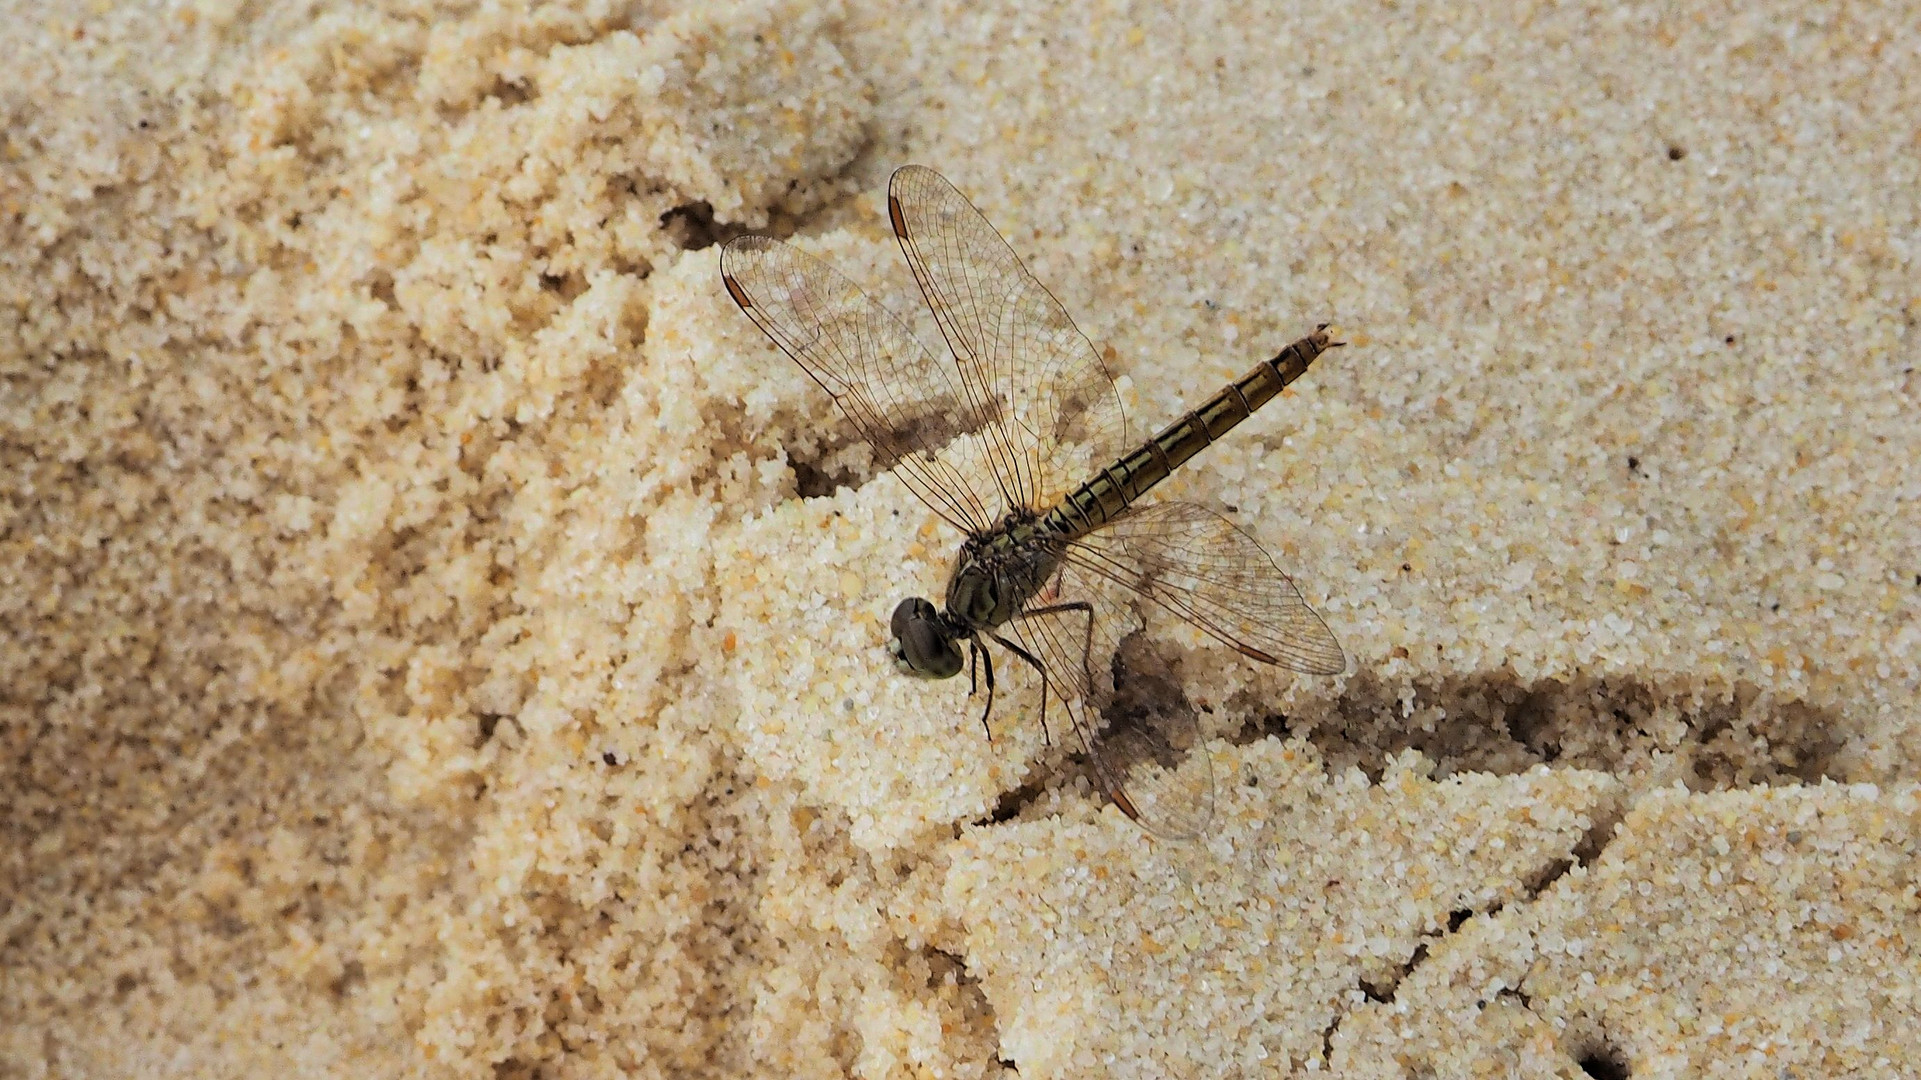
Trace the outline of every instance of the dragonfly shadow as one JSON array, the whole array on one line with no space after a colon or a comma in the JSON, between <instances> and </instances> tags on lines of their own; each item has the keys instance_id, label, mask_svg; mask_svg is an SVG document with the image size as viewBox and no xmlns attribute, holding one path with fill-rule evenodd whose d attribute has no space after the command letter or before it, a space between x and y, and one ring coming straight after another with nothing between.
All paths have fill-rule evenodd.
<instances>
[{"instance_id":1,"label":"dragonfly shadow","mask_svg":"<svg viewBox=\"0 0 1921 1080\"><path fill-rule=\"evenodd\" d=\"M1779 698L1750 683L1731 684L1672 677L1665 680L1601 677L1527 682L1504 670L1468 676L1390 683L1367 671L1351 676L1341 696L1220 733L1232 745L1246 745L1267 737L1302 737L1316 747L1330 775L1354 767L1378 783L1386 761L1411 748L1435 762L1436 779L1462 773L1520 774L1543 764L1605 772L1629 781L1682 779L1695 792L1851 779L1836 760L1846 736L1838 714L1800 700ZM1113 658L1114 688L1099 701L1099 715L1111 746L1128 748L1127 767L1154 766L1170 773L1183 765L1194 748L1168 746L1151 734L1182 726L1167 724L1168 715L1189 717L1211 737L1218 719L1206 719L1183 683L1181 651L1138 631L1122 641ZM1083 775L1092 790L1099 782L1080 748L1069 742L1065 765L1005 794L986 821L1014 821L1065 781Z\"/></svg>"},{"instance_id":2,"label":"dragonfly shadow","mask_svg":"<svg viewBox=\"0 0 1921 1080\"><path fill-rule=\"evenodd\" d=\"M1103 734L1109 766L1128 774L1173 775L1187 766L1197 744L1190 738L1176 744L1169 736L1200 731L1201 712L1183 689L1178 652L1139 629L1122 639L1111 660L1112 688L1097 695L1094 712ZM1049 733L1064 758L1058 767L1038 769L1023 785L1006 792L980 823L1002 824L1027 818L1029 810L1049 798L1051 793L1081 780L1086 791L1097 792L1102 788L1100 773L1063 717ZM1203 776L1194 782L1210 782Z\"/></svg>"},{"instance_id":3,"label":"dragonfly shadow","mask_svg":"<svg viewBox=\"0 0 1921 1080\"><path fill-rule=\"evenodd\" d=\"M1630 777L1659 771L1663 778L1677 777L1698 791L1848 779L1836 761L1846 735L1837 713L1742 682L1735 683L1673 675L1648 679L1614 676L1524 681L1505 669L1471 675L1389 682L1365 670L1349 679L1345 692L1322 707L1270 718L1243 736L1300 735L1319 748L1330 771L1358 767L1377 780L1384 760L1411 747L1436 762L1436 776L1465 772L1521 773L1541 764L1597 770Z\"/></svg>"},{"instance_id":4,"label":"dragonfly shadow","mask_svg":"<svg viewBox=\"0 0 1921 1080\"><path fill-rule=\"evenodd\" d=\"M1109 736L1137 734L1130 742L1138 748L1130 765L1154 765L1167 771L1178 768L1195 747L1191 745L1170 745L1163 739L1149 739L1144 733L1167 729L1197 731L1200 713L1186 692L1180 677L1180 662L1174 650L1159 643L1148 632L1136 631L1122 640L1112 659L1113 689L1099 705ZM1170 714L1186 722L1172 726L1164 721Z\"/></svg>"}]
</instances>

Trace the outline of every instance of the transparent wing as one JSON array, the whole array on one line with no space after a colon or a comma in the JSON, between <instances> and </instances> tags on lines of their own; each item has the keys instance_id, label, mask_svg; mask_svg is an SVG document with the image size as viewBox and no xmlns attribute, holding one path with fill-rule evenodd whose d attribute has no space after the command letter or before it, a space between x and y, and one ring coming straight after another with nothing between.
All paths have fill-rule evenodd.
<instances>
[{"instance_id":1,"label":"transparent wing","mask_svg":"<svg viewBox=\"0 0 1921 1080\"><path fill-rule=\"evenodd\" d=\"M1187 840L1204 836L1211 826L1214 797L1212 766L1195 715L1175 693L1132 694L1122 702L1113 693L1111 668L1120 641L1142 625L1129 598L1111 583L1064 566L1054 580L1041 585L1026 611L1002 628L1045 667L1052 716L1066 712L1100 786L1118 807L1150 833L1170 839Z\"/></svg>"},{"instance_id":2,"label":"transparent wing","mask_svg":"<svg viewBox=\"0 0 1921 1080\"><path fill-rule=\"evenodd\" d=\"M1191 503L1165 502L1140 507L1102 528L1067 544L1066 559L1074 570L1152 601L1157 607L1193 625L1252 659L1309 674L1336 675L1346 671L1345 657L1333 634L1259 544L1219 514Z\"/></svg>"},{"instance_id":3,"label":"transparent wing","mask_svg":"<svg viewBox=\"0 0 1921 1080\"><path fill-rule=\"evenodd\" d=\"M1154 834L1179 840L1204 835L1212 819L1213 772L1195 716L1172 694L1134 694L1125 703L1114 696L1109 667L1126 636L1143 627L1142 606L1179 617L1252 659L1312 674L1339 674L1346 670L1345 657L1331 632L1257 542L1217 513L1192 503L1168 502L1141 506L1087 536L1066 543L1060 565L1048 581L1019 583L1032 600L1004 629L1044 666L1053 695L1070 718L1102 786L1121 809Z\"/></svg>"},{"instance_id":4,"label":"transparent wing","mask_svg":"<svg viewBox=\"0 0 1921 1080\"><path fill-rule=\"evenodd\" d=\"M1002 514L993 478L961 465L948 446L975 416L953 370L921 345L904 323L837 270L777 239L745 234L729 242L720 254L723 284L745 314L824 388L862 437L924 503L958 529L971 533L992 529Z\"/></svg>"},{"instance_id":5,"label":"transparent wing","mask_svg":"<svg viewBox=\"0 0 1921 1080\"><path fill-rule=\"evenodd\" d=\"M889 212L893 228L927 301L958 363L960 390L986 446L1001 493L1009 506L1043 512L1127 447L1125 417L1116 388L1096 352L1052 294L1034 278L989 222L941 175L923 166L905 166L894 173L889 188Z\"/></svg>"}]
</instances>

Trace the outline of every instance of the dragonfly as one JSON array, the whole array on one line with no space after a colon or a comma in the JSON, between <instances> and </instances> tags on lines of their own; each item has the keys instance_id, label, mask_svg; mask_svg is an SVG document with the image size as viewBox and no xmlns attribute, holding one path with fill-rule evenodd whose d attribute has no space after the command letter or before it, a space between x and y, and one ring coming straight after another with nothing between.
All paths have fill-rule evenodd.
<instances>
[{"instance_id":1,"label":"dragonfly","mask_svg":"<svg viewBox=\"0 0 1921 1080\"><path fill-rule=\"evenodd\" d=\"M940 607L922 596L902 599L892 614L889 649L900 671L945 680L968 668L971 698L985 685L989 739L995 681L991 643L1038 673L1044 734L1050 695L1069 718L1099 787L1123 813L1153 835L1191 840L1208 832L1215 798L1212 771L1193 710L1176 704L1106 709L1115 702L1112 659L1122 640L1163 616L1181 620L1253 661L1315 675L1341 675L1347 663L1335 636L1259 543L1213 509L1181 501L1142 501L1150 489L1277 396L1335 343L1321 324L1146 441L1132 444L1119 391L1094 346L990 223L953 184L931 168L909 164L892 174L887 199L889 222L951 355L939 361L899 317L834 268L776 237L738 235L720 253L721 283L743 313L825 390L857 433L920 501L963 535Z\"/></svg>"}]
</instances>

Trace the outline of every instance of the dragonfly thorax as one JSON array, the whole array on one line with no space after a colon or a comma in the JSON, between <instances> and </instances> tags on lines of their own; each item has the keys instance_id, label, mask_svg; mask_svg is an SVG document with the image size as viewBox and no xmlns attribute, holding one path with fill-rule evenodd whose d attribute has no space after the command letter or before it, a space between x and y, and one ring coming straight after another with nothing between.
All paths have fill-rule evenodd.
<instances>
[{"instance_id":1,"label":"dragonfly thorax","mask_svg":"<svg viewBox=\"0 0 1921 1080\"><path fill-rule=\"evenodd\" d=\"M960 645L1015 618L1055 572L1061 559L1059 537L1031 514L1011 513L996 530L971 536L962 546L949 580L944 612L924 597L903 599L892 614L890 649L901 671L920 677L942 679L957 675L964 663Z\"/></svg>"},{"instance_id":2,"label":"dragonfly thorax","mask_svg":"<svg viewBox=\"0 0 1921 1080\"><path fill-rule=\"evenodd\" d=\"M963 561L951 576L947 596L947 613L952 619L971 627L993 627L1005 622L1014 612L1005 610L1008 606L1000 580L990 567L975 562Z\"/></svg>"},{"instance_id":3,"label":"dragonfly thorax","mask_svg":"<svg viewBox=\"0 0 1921 1080\"><path fill-rule=\"evenodd\" d=\"M963 545L950 579L946 600L946 617L971 629L992 629L1014 619L1057 569L1061 552L1056 538L1031 515L1016 511L1008 516L995 531L970 537Z\"/></svg>"}]
</instances>

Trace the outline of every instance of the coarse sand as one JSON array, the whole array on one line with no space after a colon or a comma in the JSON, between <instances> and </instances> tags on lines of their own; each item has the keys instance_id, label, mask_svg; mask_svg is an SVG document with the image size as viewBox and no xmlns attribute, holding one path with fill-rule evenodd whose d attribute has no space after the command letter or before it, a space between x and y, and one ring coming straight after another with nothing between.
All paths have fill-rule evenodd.
<instances>
[{"instance_id":1,"label":"coarse sand","mask_svg":"<svg viewBox=\"0 0 1921 1080\"><path fill-rule=\"evenodd\" d=\"M0 1077L1273 1077L1900 1077L1921 1072L1921 415L1921 4L1095 4L167 2L0 4ZM771 230L846 270L939 346L885 219L886 177L907 161L936 167L967 192L1102 351L1142 436L1323 320L1349 343L1157 492L1222 508L1294 575L1351 658L1332 679L1262 668L1177 627L1130 639L1117 663L1130 692L1194 711L1211 738L1216 827L1190 844L1150 838L1097 793L1069 741L1041 731L1037 680L1004 662L990 742L964 680L926 684L893 670L886 618L902 595L940 595L957 542L720 289L716 240Z\"/></svg>"}]
</instances>

